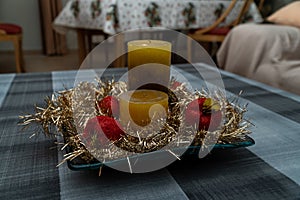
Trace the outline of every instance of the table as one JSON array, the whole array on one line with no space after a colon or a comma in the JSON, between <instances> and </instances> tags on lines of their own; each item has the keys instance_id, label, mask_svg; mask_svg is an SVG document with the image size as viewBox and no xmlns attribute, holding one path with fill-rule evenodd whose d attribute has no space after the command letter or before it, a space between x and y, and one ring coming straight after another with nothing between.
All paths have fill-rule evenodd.
<instances>
[{"instance_id":1,"label":"table","mask_svg":"<svg viewBox=\"0 0 300 200\"><path fill-rule=\"evenodd\" d=\"M225 0L215 0L211 1L199 0L130 0L70 0L65 6L54 22L54 26L59 26L89 29L98 29L103 30L103 32L111 35L116 33L138 28L161 26L173 29L189 29L202 27L206 27L214 22L218 11L222 11L222 5L225 10L231 1ZM254 3L250 8L247 20L258 22L262 20L261 16ZM227 18L224 24L229 24L238 14L242 1L241 1Z\"/></svg>"},{"instance_id":2,"label":"table","mask_svg":"<svg viewBox=\"0 0 300 200\"><path fill-rule=\"evenodd\" d=\"M17 126L19 114L32 113L34 104L42 105L45 95L52 95L55 91L73 87L76 71L60 71L48 73L5 74L0 75L0 159L0 199L7 199L189 199L300 199L300 151L299 147L300 135L300 97L230 73L222 71L222 76L228 95L238 94L240 90L244 91L240 99L242 104L249 102L247 116L255 125L251 137L255 139L256 145L246 148L213 151L212 154L200 160L196 159L183 159L161 170L144 174L129 174L116 171L105 167L100 178L97 171L70 171L65 164L55 167L62 158L62 152L54 145L55 139L46 139L43 135L29 139L34 128L23 131ZM177 65L178 69L192 83L197 85L194 68L189 65ZM107 69L107 76L119 77L125 72L125 68Z\"/></svg>"},{"instance_id":3,"label":"table","mask_svg":"<svg viewBox=\"0 0 300 200\"><path fill-rule=\"evenodd\" d=\"M84 36L91 31L97 31L106 36L111 35L125 31L139 28L154 27L163 27L175 30L183 30L194 29L211 25L217 19L217 15L228 7L231 1L226 0L214 0L210 1L200 0L100 0L69 0L59 15L55 19L53 23L55 29L65 32L66 28L77 29L80 61L83 61L87 53ZM250 8L245 20L253 22L261 22L262 18L254 2ZM226 19L222 25L230 24L238 15L242 2L241 0Z\"/></svg>"}]
</instances>

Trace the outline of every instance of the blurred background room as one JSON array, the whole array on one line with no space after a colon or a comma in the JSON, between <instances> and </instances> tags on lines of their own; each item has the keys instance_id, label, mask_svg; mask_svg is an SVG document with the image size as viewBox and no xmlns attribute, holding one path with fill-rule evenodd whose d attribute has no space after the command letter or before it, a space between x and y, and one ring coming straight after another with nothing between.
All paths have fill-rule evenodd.
<instances>
[{"instance_id":1,"label":"blurred background room","mask_svg":"<svg viewBox=\"0 0 300 200\"><path fill-rule=\"evenodd\" d=\"M71 0L72 4L67 0L28 0L24 1L18 0L0 0L0 31L1 29L1 24L12 24L18 27L12 27L13 31L21 32L22 40L22 48L19 52L19 62L15 50L16 42L6 41L0 39L0 73L31 72L39 72L63 70L74 70L78 69L85 55L90 51L100 42L112 35L99 30L91 30L87 31L83 29L79 31L71 28L63 31L64 35L59 31L53 29L53 22L69 2L74 16L81 10L80 6L76 7L79 1ZM267 18L281 8L294 1L291 0L255 0L254 2L262 18L261 22L250 19L244 16L237 25L239 26L244 23L268 23ZM226 69L217 59L217 54L224 39L223 35L220 40L198 41L205 47L216 63L221 68ZM101 11L100 3L105 1L93 1L91 8L96 18ZM222 4L215 9L214 16L217 21L217 16L221 16L226 10ZM198 36L194 37L195 29L187 30L180 31L197 40ZM186 24L192 23L194 19L192 14L187 11L187 18ZM106 18L114 17L117 14L106 10ZM82 48L77 47L83 44L81 40L85 40L84 43L86 49L82 53ZM100 59L105 58L104 54L99 56ZM79 34L85 35L80 40ZM237 43L240 38L236 38ZM279 85L274 85L284 89ZM4 34L0 32L0 36ZM155 24L155 20L152 22ZM112 49L107 51L113 51Z\"/></svg>"}]
</instances>

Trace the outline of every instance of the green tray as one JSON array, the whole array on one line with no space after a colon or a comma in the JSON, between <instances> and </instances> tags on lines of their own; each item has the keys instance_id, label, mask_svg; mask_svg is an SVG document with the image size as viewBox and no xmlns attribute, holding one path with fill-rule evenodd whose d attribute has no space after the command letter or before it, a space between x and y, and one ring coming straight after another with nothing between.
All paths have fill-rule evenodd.
<instances>
[{"instance_id":1,"label":"green tray","mask_svg":"<svg viewBox=\"0 0 300 200\"><path fill-rule=\"evenodd\" d=\"M75 159L67 162L69 169L77 171L80 170L96 170L103 166L104 164L95 159L93 162L89 163L85 163L82 159L78 158ZM230 149L235 148L246 147L251 146L255 144L255 142L251 137L247 136L246 136L242 139L234 143L223 144L219 144L219 143L214 145L213 149ZM189 146L185 153L181 156L189 156L193 155L197 156L201 147L199 146ZM154 152L146 153L141 156L146 156L152 154L159 154L160 151L156 151ZM122 161L125 159L119 159L121 160L111 161L107 164L111 164L116 163L120 161ZM67 153L71 152L71 148L66 148Z\"/></svg>"}]
</instances>

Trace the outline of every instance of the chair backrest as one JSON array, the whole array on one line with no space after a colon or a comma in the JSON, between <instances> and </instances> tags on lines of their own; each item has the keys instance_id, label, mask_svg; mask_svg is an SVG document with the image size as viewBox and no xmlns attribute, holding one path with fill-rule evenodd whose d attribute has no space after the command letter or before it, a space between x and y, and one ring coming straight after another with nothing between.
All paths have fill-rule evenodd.
<instances>
[{"instance_id":1,"label":"chair backrest","mask_svg":"<svg viewBox=\"0 0 300 200\"><path fill-rule=\"evenodd\" d=\"M226 18L231 12L237 3L242 1L236 0L232 0L230 4L226 10L223 13L213 24L208 27L196 31L197 34L204 34L212 30L220 25ZM247 12L251 4L252 2L253 4L253 0L243 0L243 3L240 9L240 11L236 19L226 27L232 27L237 25L242 22L243 17Z\"/></svg>"},{"instance_id":2,"label":"chair backrest","mask_svg":"<svg viewBox=\"0 0 300 200\"><path fill-rule=\"evenodd\" d=\"M236 25L240 24L243 18L249 9L249 8L251 4L252 2L253 4L253 0L244 0L243 6L242 6L238 16L236 20L232 23L232 26L236 26Z\"/></svg>"},{"instance_id":3,"label":"chair backrest","mask_svg":"<svg viewBox=\"0 0 300 200\"><path fill-rule=\"evenodd\" d=\"M258 8L261 13L262 10L264 5L264 1L266 0L260 0L259 3Z\"/></svg>"}]
</instances>

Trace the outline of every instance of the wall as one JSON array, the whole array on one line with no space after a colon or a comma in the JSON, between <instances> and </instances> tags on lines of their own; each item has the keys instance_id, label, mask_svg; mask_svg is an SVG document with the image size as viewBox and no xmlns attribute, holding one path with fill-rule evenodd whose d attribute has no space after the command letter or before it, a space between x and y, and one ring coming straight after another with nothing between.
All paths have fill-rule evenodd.
<instances>
[{"instance_id":1,"label":"wall","mask_svg":"<svg viewBox=\"0 0 300 200\"><path fill-rule=\"evenodd\" d=\"M23 30L23 50L36 50L41 51L42 49L41 27L40 24L39 0L0 0L0 22L5 22L14 23L22 26ZM77 41L75 32L69 31L67 34L67 45L69 49L77 49ZM0 51L13 50L13 45L9 42L0 42ZM68 0L62 0L64 6Z\"/></svg>"},{"instance_id":2,"label":"wall","mask_svg":"<svg viewBox=\"0 0 300 200\"><path fill-rule=\"evenodd\" d=\"M23 36L24 34L23 42L23 46L24 50L42 50L42 44L41 35L40 22L39 11L38 0L0 0L0 22L16 23L23 27ZM0 50L12 50L13 48L12 44L0 42Z\"/></svg>"},{"instance_id":3,"label":"wall","mask_svg":"<svg viewBox=\"0 0 300 200\"><path fill-rule=\"evenodd\" d=\"M275 11L282 7L283 6L284 6L291 2L296 1L294 0L273 0L274 2L273 10L274 9L273 11Z\"/></svg>"},{"instance_id":4,"label":"wall","mask_svg":"<svg viewBox=\"0 0 300 200\"><path fill-rule=\"evenodd\" d=\"M266 18L276 11L277 10L286 5L296 0L265 0L264 5L264 9L263 7L262 14L264 18ZM260 0L255 0L256 3L260 2L258 1Z\"/></svg>"}]
</instances>

